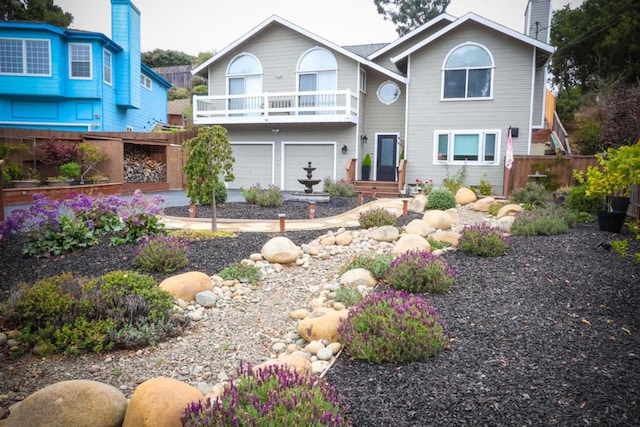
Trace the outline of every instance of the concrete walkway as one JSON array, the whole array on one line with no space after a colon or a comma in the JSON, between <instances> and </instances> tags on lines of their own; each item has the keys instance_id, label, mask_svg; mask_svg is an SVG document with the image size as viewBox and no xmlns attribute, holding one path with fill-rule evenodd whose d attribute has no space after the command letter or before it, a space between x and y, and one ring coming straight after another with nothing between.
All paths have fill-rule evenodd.
<instances>
[{"instance_id":1,"label":"concrete walkway","mask_svg":"<svg viewBox=\"0 0 640 427\"><path fill-rule=\"evenodd\" d=\"M285 218L282 223L280 219L268 220L249 220L227 219L216 219L217 231L254 232L281 232L283 226L285 231L315 230L345 227L359 227L358 220L360 213L366 210L376 208L384 208L399 216L403 214L403 199L377 199L337 216L314 219L298 220L289 220ZM162 221L168 229L178 229L211 230L211 219L162 216Z\"/></svg>"}]
</instances>

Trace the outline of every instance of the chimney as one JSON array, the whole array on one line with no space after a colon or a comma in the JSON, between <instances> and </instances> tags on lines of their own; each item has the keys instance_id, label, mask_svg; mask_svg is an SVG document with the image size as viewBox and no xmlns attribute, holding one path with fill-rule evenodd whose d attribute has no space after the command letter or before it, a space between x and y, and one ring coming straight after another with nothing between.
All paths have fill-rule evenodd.
<instances>
[{"instance_id":1,"label":"chimney","mask_svg":"<svg viewBox=\"0 0 640 427\"><path fill-rule=\"evenodd\" d=\"M140 10L129 0L111 0L111 6L112 40L122 47L123 51L117 54L115 62L116 66L115 81L117 86L116 105L127 108L140 108L140 99L141 83L140 79L141 67Z\"/></svg>"},{"instance_id":2,"label":"chimney","mask_svg":"<svg viewBox=\"0 0 640 427\"><path fill-rule=\"evenodd\" d=\"M525 35L529 36L545 43L549 43L550 39L550 33L552 10L551 0L529 0L525 14Z\"/></svg>"}]
</instances>

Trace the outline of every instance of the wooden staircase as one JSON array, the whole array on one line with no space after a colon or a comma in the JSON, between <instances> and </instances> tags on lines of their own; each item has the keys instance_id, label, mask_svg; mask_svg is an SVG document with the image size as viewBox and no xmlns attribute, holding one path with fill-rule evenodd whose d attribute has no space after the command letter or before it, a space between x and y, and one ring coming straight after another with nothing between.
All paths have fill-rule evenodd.
<instances>
[{"instance_id":1,"label":"wooden staircase","mask_svg":"<svg viewBox=\"0 0 640 427\"><path fill-rule=\"evenodd\" d=\"M356 193L362 193L364 196L376 198L394 198L403 197L404 195L398 191L398 183L391 181L354 181Z\"/></svg>"}]
</instances>

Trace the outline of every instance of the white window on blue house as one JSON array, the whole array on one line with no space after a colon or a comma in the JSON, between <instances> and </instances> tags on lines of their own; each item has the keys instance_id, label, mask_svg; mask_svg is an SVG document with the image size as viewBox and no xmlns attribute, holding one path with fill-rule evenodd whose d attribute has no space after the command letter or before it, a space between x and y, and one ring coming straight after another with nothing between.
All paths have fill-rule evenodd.
<instances>
[{"instance_id":1,"label":"white window on blue house","mask_svg":"<svg viewBox=\"0 0 640 427\"><path fill-rule=\"evenodd\" d=\"M489 99L492 97L494 61L489 51L484 47L475 43L468 42L458 46L450 51L444 62L442 76L442 99Z\"/></svg>"},{"instance_id":2,"label":"white window on blue house","mask_svg":"<svg viewBox=\"0 0 640 427\"><path fill-rule=\"evenodd\" d=\"M28 75L51 76L51 59L50 40L26 39L0 38L0 74Z\"/></svg>"},{"instance_id":3,"label":"white window on blue house","mask_svg":"<svg viewBox=\"0 0 640 427\"><path fill-rule=\"evenodd\" d=\"M69 46L70 70L70 78L75 79L92 79L92 66L91 45L83 43L71 43Z\"/></svg>"},{"instance_id":4,"label":"white window on blue house","mask_svg":"<svg viewBox=\"0 0 640 427\"><path fill-rule=\"evenodd\" d=\"M111 85L113 81L112 70L112 53L107 50L103 50L103 79L104 83Z\"/></svg>"},{"instance_id":5,"label":"white window on blue house","mask_svg":"<svg viewBox=\"0 0 640 427\"><path fill-rule=\"evenodd\" d=\"M143 74L141 74L141 85L145 88L149 90L152 90L152 83L151 79L147 76Z\"/></svg>"},{"instance_id":6,"label":"white window on blue house","mask_svg":"<svg viewBox=\"0 0 640 427\"><path fill-rule=\"evenodd\" d=\"M499 130L483 130L479 131L435 131L434 158L434 163L459 164L498 164L500 132Z\"/></svg>"}]
</instances>

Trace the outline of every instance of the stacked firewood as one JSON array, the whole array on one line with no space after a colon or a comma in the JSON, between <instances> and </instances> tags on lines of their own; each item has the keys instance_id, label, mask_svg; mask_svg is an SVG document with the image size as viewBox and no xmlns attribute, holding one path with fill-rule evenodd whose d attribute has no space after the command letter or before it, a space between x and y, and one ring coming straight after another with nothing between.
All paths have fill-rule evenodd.
<instances>
[{"instance_id":1,"label":"stacked firewood","mask_svg":"<svg viewBox=\"0 0 640 427\"><path fill-rule=\"evenodd\" d=\"M125 150L124 159L124 181L133 183L166 182L167 165L150 157L144 150L136 149Z\"/></svg>"}]
</instances>

